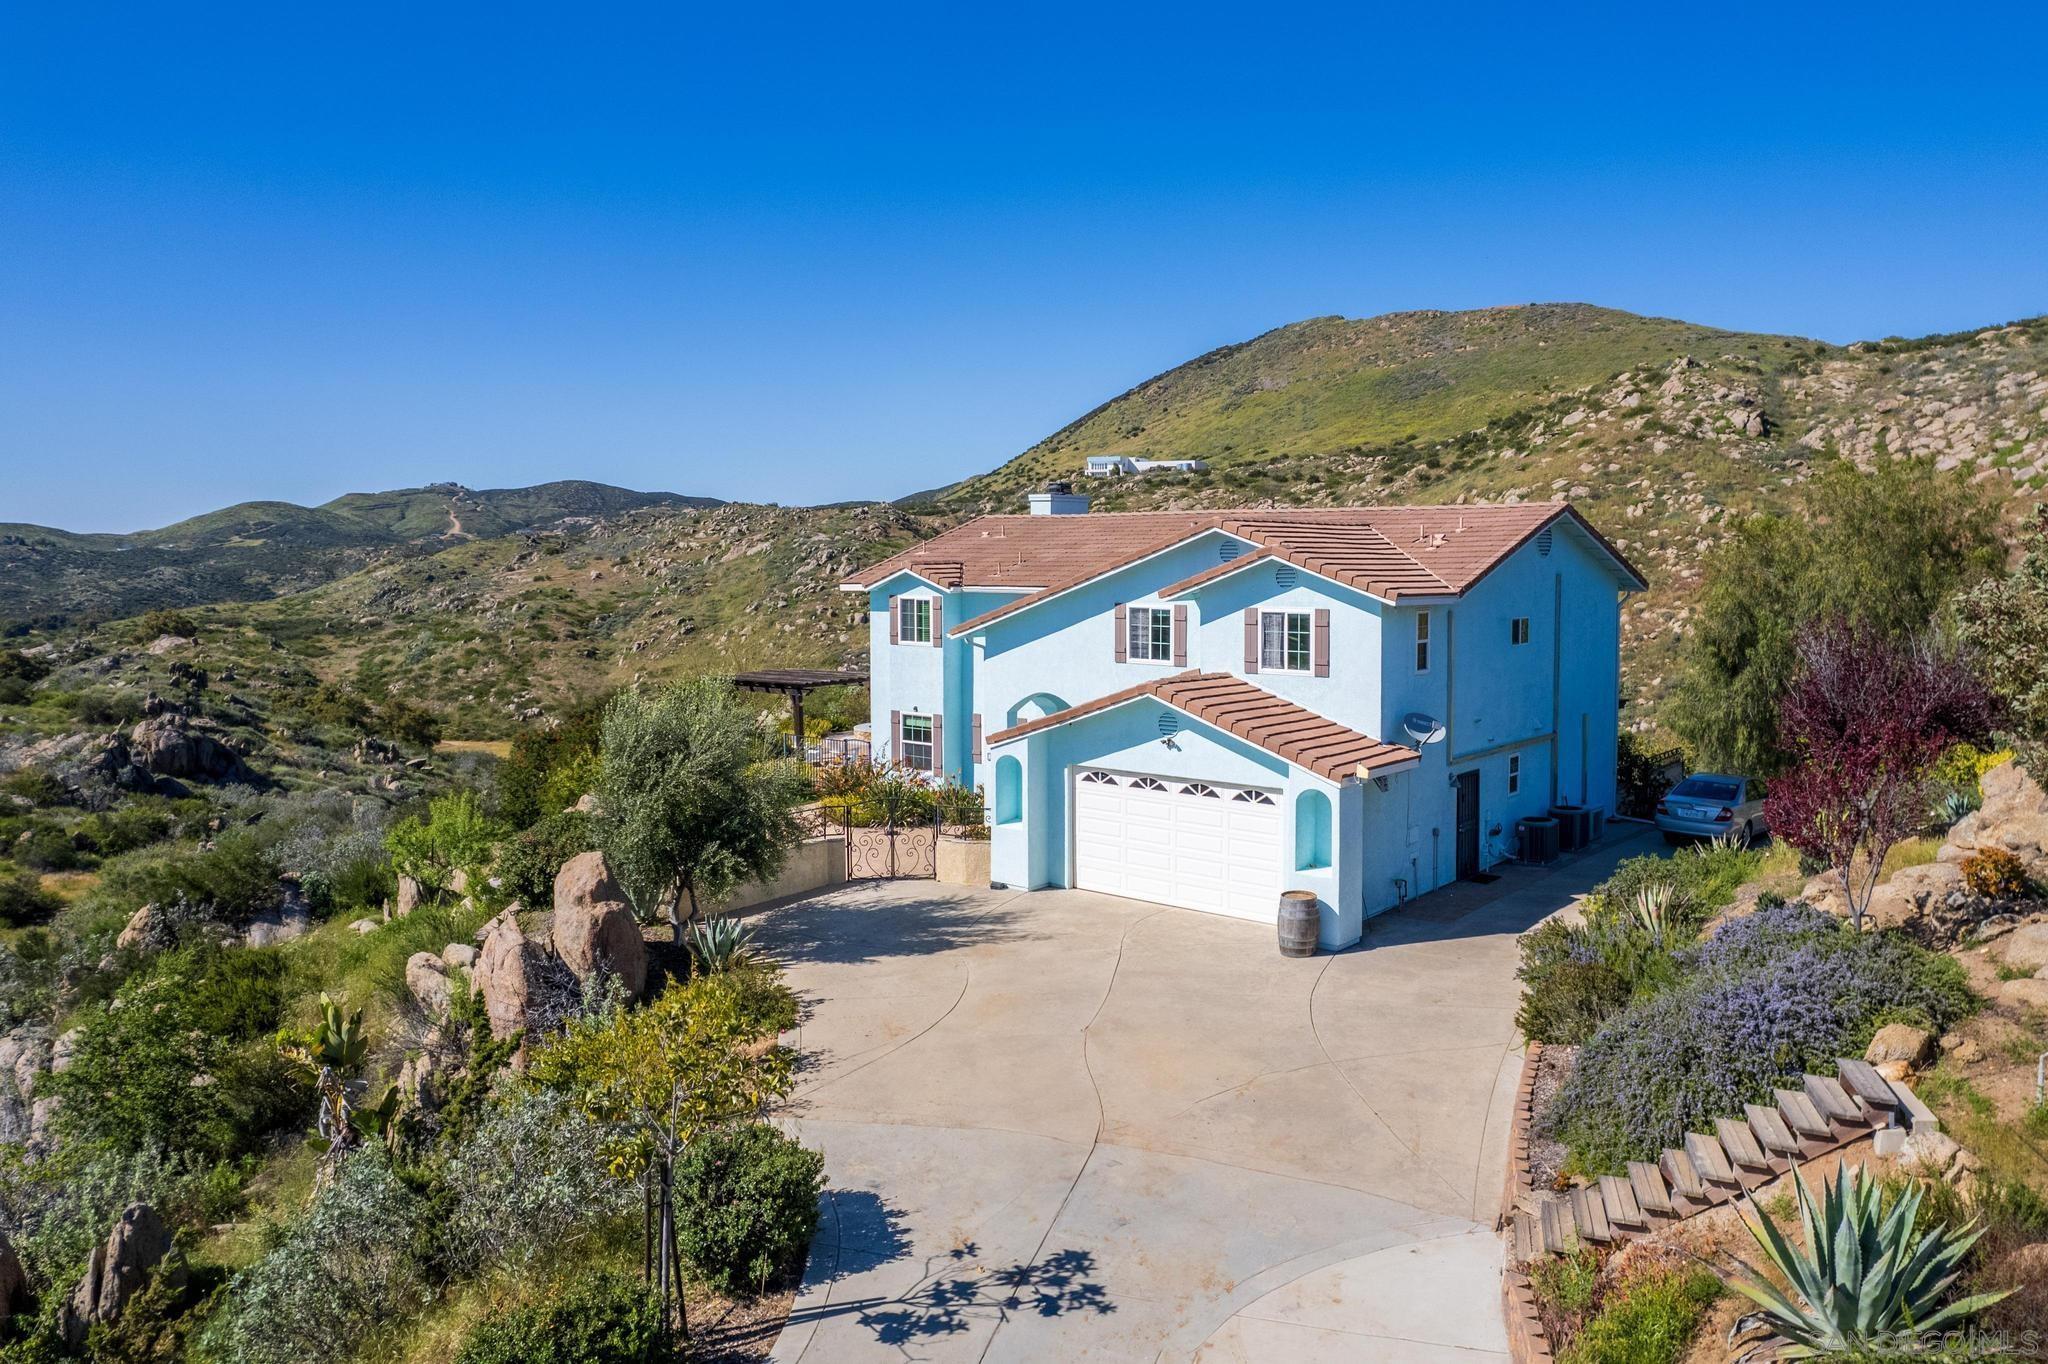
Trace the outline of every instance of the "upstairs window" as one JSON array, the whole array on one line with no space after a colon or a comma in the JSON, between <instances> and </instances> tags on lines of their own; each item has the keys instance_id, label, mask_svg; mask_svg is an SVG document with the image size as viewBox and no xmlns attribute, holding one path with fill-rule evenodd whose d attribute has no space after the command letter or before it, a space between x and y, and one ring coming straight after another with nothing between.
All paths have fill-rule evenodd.
<instances>
[{"instance_id":1,"label":"upstairs window","mask_svg":"<svg viewBox=\"0 0 2048 1364\"><path fill-rule=\"evenodd\" d=\"M1308 672L1311 667L1311 618L1308 612L1264 612L1261 617L1260 671L1293 672Z\"/></svg>"},{"instance_id":2,"label":"upstairs window","mask_svg":"<svg viewBox=\"0 0 2048 1364\"><path fill-rule=\"evenodd\" d=\"M1510 627L1511 645L1526 645L1530 639L1530 621L1528 617L1518 617L1511 620Z\"/></svg>"},{"instance_id":3,"label":"upstairs window","mask_svg":"<svg viewBox=\"0 0 2048 1364\"><path fill-rule=\"evenodd\" d=\"M1517 794L1519 789L1521 770L1521 759L1519 754L1509 755L1508 759L1506 788L1509 795Z\"/></svg>"},{"instance_id":4,"label":"upstairs window","mask_svg":"<svg viewBox=\"0 0 2048 1364\"><path fill-rule=\"evenodd\" d=\"M1417 613L1415 620L1415 670L1419 673L1427 673L1430 669L1431 637L1431 613L1425 610Z\"/></svg>"},{"instance_id":5,"label":"upstairs window","mask_svg":"<svg viewBox=\"0 0 2048 1364\"><path fill-rule=\"evenodd\" d=\"M904 715L901 720L898 755L901 764L912 769L928 771L934 767L933 722L930 716Z\"/></svg>"},{"instance_id":6,"label":"upstairs window","mask_svg":"<svg viewBox=\"0 0 2048 1364\"><path fill-rule=\"evenodd\" d=\"M1172 658L1172 617L1169 609L1160 607L1130 607L1127 614L1127 642L1128 658L1132 661L1170 662Z\"/></svg>"},{"instance_id":7,"label":"upstairs window","mask_svg":"<svg viewBox=\"0 0 2048 1364\"><path fill-rule=\"evenodd\" d=\"M930 644L932 639L932 604L930 599L921 597L899 597L897 601L899 630L898 638L901 643Z\"/></svg>"}]
</instances>

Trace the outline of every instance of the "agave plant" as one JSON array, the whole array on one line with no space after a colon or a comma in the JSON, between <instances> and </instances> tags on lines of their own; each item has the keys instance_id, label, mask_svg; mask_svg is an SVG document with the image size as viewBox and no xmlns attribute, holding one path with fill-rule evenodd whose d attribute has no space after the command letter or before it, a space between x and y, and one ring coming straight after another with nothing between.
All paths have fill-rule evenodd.
<instances>
[{"instance_id":1,"label":"agave plant","mask_svg":"<svg viewBox=\"0 0 2048 1364\"><path fill-rule=\"evenodd\" d=\"M1631 906L1638 924L1655 943L1662 944L1666 941L1672 909L1678 898L1676 885L1666 882L1643 886L1638 892Z\"/></svg>"},{"instance_id":2,"label":"agave plant","mask_svg":"<svg viewBox=\"0 0 2048 1364\"><path fill-rule=\"evenodd\" d=\"M1879 1346L1895 1346L1952 1326L2005 1297L2005 1293L1978 1294L1943 1306L1940 1299L1958 1277L1961 1262L1983 1231L1937 1226L1915 1240L1914 1227L1923 1195L1916 1183L1884 1213L1882 1187L1858 1166L1844 1168L1835 1180L1825 1182L1822 1198L1817 1203L1803 1177L1794 1172L1805 1248L1793 1247L1768 1215L1747 1199L1758 1221L1744 1221L1772 1267L1790 1287L1789 1294L1753 1266L1738 1262L1740 1272L1725 1282L1764 1309L1738 1324L1763 1323L1787 1343L1778 1358L1811 1358Z\"/></svg>"},{"instance_id":3,"label":"agave plant","mask_svg":"<svg viewBox=\"0 0 2048 1364\"><path fill-rule=\"evenodd\" d=\"M719 973L745 964L752 960L751 942L754 934L753 926L735 918L714 918L692 926L688 941L690 951L700 970L707 973Z\"/></svg>"},{"instance_id":4,"label":"agave plant","mask_svg":"<svg viewBox=\"0 0 2048 1364\"><path fill-rule=\"evenodd\" d=\"M1972 790L1960 789L1949 789L1932 802L1930 810L1931 821L1938 827L1944 829L1951 827L1981 807L1981 795Z\"/></svg>"}]
</instances>

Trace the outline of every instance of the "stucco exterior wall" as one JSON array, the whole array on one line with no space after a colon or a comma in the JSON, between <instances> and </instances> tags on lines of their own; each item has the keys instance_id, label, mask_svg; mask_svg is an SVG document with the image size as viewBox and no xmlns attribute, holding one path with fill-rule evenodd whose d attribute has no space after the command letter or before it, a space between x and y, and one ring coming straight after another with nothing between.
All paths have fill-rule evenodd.
<instances>
[{"instance_id":1,"label":"stucco exterior wall","mask_svg":"<svg viewBox=\"0 0 2048 1364\"><path fill-rule=\"evenodd\" d=\"M1356 941L1361 920L1456 878L1456 773L1479 772L1481 864L1513 854L1516 820L1567 800L1612 809L1618 704L1619 584L1609 560L1573 522L1554 521L1546 554L1536 540L1520 548L1460 598L1393 606L1301 570L1259 560L1189 596L1186 663L1115 660L1114 606L1160 605L1158 590L1225 561L1219 547L1236 539L1213 531L991 625L976 639L948 639L943 647L889 644L888 598L901 592L943 597L947 629L1015 597L1012 592L938 592L904 575L871 591L873 705L879 758L894 758L889 712L942 713L946 772L984 790L994 808L997 755L1018 759L1022 777L1017 820L993 824L991 878L1030 888L1069 885L1069 769L1078 765L1259 786L1284 792L1286 848L1293 850L1297 796L1311 785L1329 794L1335 815L1331 867L1291 873L1290 888L1314 889L1326 902L1325 945ZM1330 785L1230 736L1186 720L1174 745L1160 743L1158 702L1135 703L972 756L972 719L979 713L985 733L1187 668L1245 675L1243 612L1247 610L1330 610L1330 676L1260 670L1254 684L1368 735L1409 744L1402 718L1418 710L1447 725L1446 739L1422 747L1419 767L1377 783ZM1414 669L1415 621L1422 609L1431 616L1431 667ZM1515 618L1530 622L1527 643L1511 642ZM1518 789L1509 792L1510 763L1519 763Z\"/></svg>"}]
</instances>

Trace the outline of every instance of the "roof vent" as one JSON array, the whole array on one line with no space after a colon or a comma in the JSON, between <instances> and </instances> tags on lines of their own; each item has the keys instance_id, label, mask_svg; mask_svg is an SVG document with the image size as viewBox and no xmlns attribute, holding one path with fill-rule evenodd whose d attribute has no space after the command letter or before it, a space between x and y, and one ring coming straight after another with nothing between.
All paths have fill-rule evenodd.
<instances>
[{"instance_id":1,"label":"roof vent","mask_svg":"<svg viewBox=\"0 0 2048 1364\"><path fill-rule=\"evenodd\" d=\"M1158 719L1158 732L1162 738L1170 737L1176 734L1180 728L1180 719L1176 714L1161 714Z\"/></svg>"},{"instance_id":2,"label":"roof vent","mask_svg":"<svg viewBox=\"0 0 2048 1364\"><path fill-rule=\"evenodd\" d=\"M1227 563L1233 561L1241 554L1242 548L1235 540L1224 540L1219 544L1218 553L1219 562Z\"/></svg>"},{"instance_id":3,"label":"roof vent","mask_svg":"<svg viewBox=\"0 0 2048 1364\"><path fill-rule=\"evenodd\" d=\"M1284 589L1295 587L1298 577L1297 571L1292 565L1283 565L1276 568L1274 575L1274 580L1277 586Z\"/></svg>"},{"instance_id":4,"label":"roof vent","mask_svg":"<svg viewBox=\"0 0 2048 1364\"><path fill-rule=\"evenodd\" d=\"M1547 526L1536 538L1537 550L1540 556L1547 557L1552 553L1553 545L1553 530Z\"/></svg>"}]
</instances>

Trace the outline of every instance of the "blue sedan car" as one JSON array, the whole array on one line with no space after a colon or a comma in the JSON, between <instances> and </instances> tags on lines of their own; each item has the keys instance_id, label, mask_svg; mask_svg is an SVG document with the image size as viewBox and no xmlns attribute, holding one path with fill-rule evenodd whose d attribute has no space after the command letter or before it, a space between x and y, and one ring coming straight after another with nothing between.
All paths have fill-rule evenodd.
<instances>
[{"instance_id":1,"label":"blue sedan car","mask_svg":"<svg viewBox=\"0 0 2048 1364\"><path fill-rule=\"evenodd\" d=\"M1671 844L1695 839L1734 836L1745 847L1767 832L1764 813L1765 784L1755 779L1719 774L1694 774L1681 781L1656 806L1655 823Z\"/></svg>"}]
</instances>

